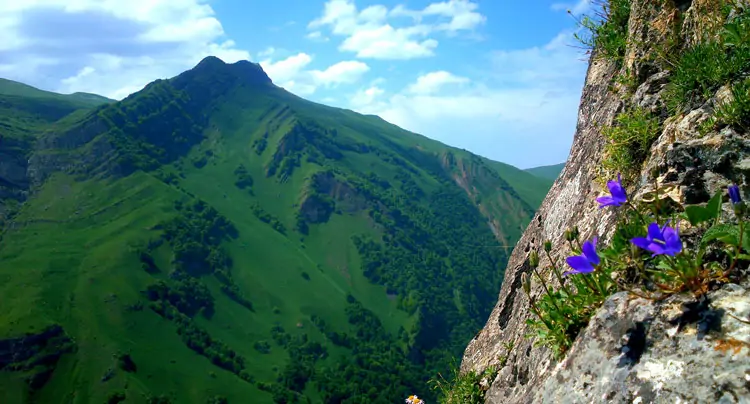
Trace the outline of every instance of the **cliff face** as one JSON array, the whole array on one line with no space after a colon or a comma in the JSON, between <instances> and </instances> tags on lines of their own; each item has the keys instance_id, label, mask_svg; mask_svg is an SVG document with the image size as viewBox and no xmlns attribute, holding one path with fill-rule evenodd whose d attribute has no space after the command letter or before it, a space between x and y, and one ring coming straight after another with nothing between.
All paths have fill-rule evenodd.
<instances>
[{"instance_id":1,"label":"cliff face","mask_svg":"<svg viewBox=\"0 0 750 404\"><path fill-rule=\"evenodd\" d=\"M669 196L682 203L696 204L708 201L711 195L735 183L745 190L750 176L750 134L744 125L710 125L719 105L732 99L732 85L747 78L748 70L741 71L680 108L668 108L669 84L682 78L678 59L698 43L716 40L725 22L748 10L746 1L724 6L717 0L672 1L634 0L609 3L628 3L627 44L619 59L610 57L598 45L593 51L581 100L576 133L567 163L511 255L497 303L486 324L466 348L460 370L482 372L494 365L498 374L486 384L486 403L683 402L710 402L737 403L750 401L750 325L750 295L746 274L698 299L678 294L663 301L653 301L620 292L607 299L561 360L555 358L550 348L535 345L535 338L525 337L531 332L526 320L535 317L522 287L522 274L532 275L529 259L531 251L540 251L540 269L550 264L542 252L545 239L553 242L552 256L560 260L571 254L564 237L565 230L578 226L582 240L598 236L601 244L613 237L616 209L600 209L594 199L608 192L602 183L614 177L606 169L606 128L616 124L618 116L634 108L651 113L659 126L643 160L639 162L626 191L635 201L653 193L654 184L671 189ZM538 297L544 291L536 281L530 293ZM746 108L740 119L749 122ZM724 203L726 216L732 209Z\"/></svg>"}]
</instances>

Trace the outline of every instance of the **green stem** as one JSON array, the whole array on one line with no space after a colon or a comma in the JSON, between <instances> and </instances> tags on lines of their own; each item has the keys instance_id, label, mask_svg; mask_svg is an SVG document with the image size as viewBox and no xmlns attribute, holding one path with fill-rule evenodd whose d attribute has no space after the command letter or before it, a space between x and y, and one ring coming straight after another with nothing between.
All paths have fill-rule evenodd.
<instances>
[{"instance_id":1,"label":"green stem","mask_svg":"<svg viewBox=\"0 0 750 404\"><path fill-rule=\"evenodd\" d=\"M744 221L741 219L739 219L739 232L738 243L736 247L735 255L729 268L726 273L729 274L732 272L735 266L742 251L742 247L744 231Z\"/></svg>"},{"instance_id":2,"label":"green stem","mask_svg":"<svg viewBox=\"0 0 750 404\"><path fill-rule=\"evenodd\" d=\"M543 278L540 275L537 269L538 268L532 268L539 279L545 291L550 298L550 299L557 310L560 310L560 307L559 307L555 298L551 293L547 287L546 283L545 283Z\"/></svg>"},{"instance_id":3,"label":"green stem","mask_svg":"<svg viewBox=\"0 0 750 404\"><path fill-rule=\"evenodd\" d=\"M547 327L550 331L552 331L554 327L553 326L547 319L542 316L540 311L531 298L529 294L529 298L532 309L539 318Z\"/></svg>"},{"instance_id":4,"label":"green stem","mask_svg":"<svg viewBox=\"0 0 750 404\"><path fill-rule=\"evenodd\" d=\"M600 292L591 282L588 278L587 274L580 274L582 277L583 282L586 283L586 284L589 289L596 294L600 294Z\"/></svg>"},{"instance_id":5,"label":"green stem","mask_svg":"<svg viewBox=\"0 0 750 404\"><path fill-rule=\"evenodd\" d=\"M664 256L669 262L673 270L673 272L677 274L681 281L685 284L687 284L689 280L685 273L679 269L679 267L674 257L665 254Z\"/></svg>"},{"instance_id":6,"label":"green stem","mask_svg":"<svg viewBox=\"0 0 750 404\"><path fill-rule=\"evenodd\" d=\"M563 289L569 297L571 293L564 281L564 280L561 275L558 267L556 262L548 251L545 251L546 254L552 266L554 272Z\"/></svg>"},{"instance_id":7,"label":"green stem","mask_svg":"<svg viewBox=\"0 0 750 404\"><path fill-rule=\"evenodd\" d=\"M629 208L635 212L639 220L644 227L648 226L647 225L646 222L643 217L640 211L638 211L632 203L628 200L627 202L626 200L626 204Z\"/></svg>"}]
</instances>

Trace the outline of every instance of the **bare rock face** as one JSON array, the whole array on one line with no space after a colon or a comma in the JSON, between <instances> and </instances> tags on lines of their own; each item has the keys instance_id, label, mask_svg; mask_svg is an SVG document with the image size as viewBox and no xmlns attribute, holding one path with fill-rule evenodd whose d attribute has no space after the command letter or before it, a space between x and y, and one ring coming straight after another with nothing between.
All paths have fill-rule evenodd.
<instances>
[{"instance_id":1,"label":"bare rock face","mask_svg":"<svg viewBox=\"0 0 750 404\"><path fill-rule=\"evenodd\" d=\"M639 183L627 190L629 195L637 199L649 191L655 182L674 188L673 197L683 203L705 203L715 192L734 182L746 186L750 181L750 135L729 128L701 134L698 129L725 96L726 88L720 89L713 98L683 114L670 117L662 98L671 73L654 62L655 42L679 39L678 48L692 45L696 39L715 28L716 16L710 0L667 1L659 8L650 0L632 0L628 31L631 39L621 65L598 58L596 49L592 55L581 100L576 132L566 165L510 256L498 300L484 328L467 344L460 370L482 372L491 365L500 369L486 392L486 403L675 403L679 402L750 403L750 293L747 285L725 285L723 289L709 293L698 308L693 298L676 296L659 303L618 293L608 299L562 360L555 360L550 349L535 344L525 320L532 318L528 298L521 288L521 274L530 273L529 254L533 249L541 252L545 239L553 242L552 256L559 261L571 253L564 240L564 231L577 225L582 240L597 236L604 242L609 242L615 219L613 209L599 209L595 199L604 193L599 176L605 141L601 134L602 125L610 125L626 106L641 106L659 117L661 132L642 167ZM635 75L636 85L632 94L613 90L615 77L627 72ZM540 268L550 264L544 254L540 254ZM537 282L531 293L537 296L542 292Z\"/></svg>"},{"instance_id":2,"label":"bare rock face","mask_svg":"<svg viewBox=\"0 0 750 404\"><path fill-rule=\"evenodd\" d=\"M558 403L592 403L597 402L620 403L744 403L750 400L747 378L750 373L750 324L741 321L750 317L750 290L735 284L728 284L722 289L708 294L706 299L696 302L683 296L673 296L661 304L646 299L629 297L627 292L616 293L606 302L565 358L535 394L533 402ZM495 402L503 402L500 396Z\"/></svg>"},{"instance_id":3,"label":"bare rock face","mask_svg":"<svg viewBox=\"0 0 750 404\"><path fill-rule=\"evenodd\" d=\"M594 200L602 192L596 182L597 173L604 141L600 134L597 123L611 123L622 107L623 102L609 91L609 84L617 71L613 65L594 61L589 67L579 112L578 125L570 155L565 167L516 246L509 260L498 302L484 328L469 344L465 352L461 367L462 372L471 369L482 371L489 366L499 364L505 358L505 364L487 393L487 403L526 403L533 402L535 386L540 386L553 364L551 352L547 349L533 347L534 340L523 337L527 332L526 321L531 315L528 298L521 289L521 275L531 271L528 260L531 249L540 249L543 242L548 239L556 246L564 245L564 231L577 224L583 238L596 234L603 236L609 230L614 219L611 210L599 210ZM513 349L507 354L506 345L513 343ZM546 257L541 256L541 265L547 265Z\"/></svg>"}]
</instances>

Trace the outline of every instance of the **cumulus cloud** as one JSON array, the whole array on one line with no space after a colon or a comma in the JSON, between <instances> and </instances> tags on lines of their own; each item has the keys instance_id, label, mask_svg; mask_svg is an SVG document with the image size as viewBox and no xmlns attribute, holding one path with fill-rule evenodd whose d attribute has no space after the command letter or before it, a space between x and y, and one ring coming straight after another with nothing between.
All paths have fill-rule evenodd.
<instances>
[{"instance_id":1,"label":"cumulus cloud","mask_svg":"<svg viewBox=\"0 0 750 404\"><path fill-rule=\"evenodd\" d=\"M384 90L376 85L357 91L351 98L350 102L355 108L359 107L363 107L372 106L379 97L384 94Z\"/></svg>"},{"instance_id":2,"label":"cumulus cloud","mask_svg":"<svg viewBox=\"0 0 750 404\"><path fill-rule=\"evenodd\" d=\"M138 90L153 79L171 77L195 65L205 56L214 55L229 63L250 58L248 51L239 48L225 36L222 26L211 7L200 0L148 0L112 1L88 0L28 0L0 2L0 29L3 33L3 39L0 43L0 73L5 77L29 83L45 89L62 92L83 91L94 92L118 99Z\"/></svg>"},{"instance_id":3,"label":"cumulus cloud","mask_svg":"<svg viewBox=\"0 0 750 404\"><path fill-rule=\"evenodd\" d=\"M315 82L325 86L335 86L339 84L347 84L356 83L360 78L364 74L370 69L367 64L359 61L343 61L335 64L322 71L318 70L313 70L311 74Z\"/></svg>"},{"instance_id":4,"label":"cumulus cloud","mask_svg":"<svg viewBox=\"0 0 750 404\"><path fill-rule=\"evenodd\" d=\"M310 70L306 69L313 59L311 55L302 52L274 62L269 58L260 62L263 69L276 84L296 94L305 96L313 94L319 87L334 88L342 84L352 84L358 82L362 76L371 69L366 63L358 61L344 61L336 63L323 70Z\"/></svg>"},{"instance_id":5,"label":"cumulus cloud","mask_svg":"<svg viewBox=\"0 0 750 404\"><path fill-rule=\"evenodd\" d=\"M421 10L411 10L400 4L390 10L382 5L373 5L359 11L352 0L330 0L325 3L322 15L308 24L308 28L317 32L326 27L335 35L345 37L339 46L339 51L355 53L358 58L402 60L433 56L439 42L431 36L437 32L442 31L453 35L460 31L471 31L477 26L485 22L487 18L476 11L479 5L469 0L452 0L431 4ZM403 16L412 18L412 25L402 26L395 26L388 21ZM429 19L434 21L424 22Z\"/></svg>"},{"instance_id":6,"label":"cumulus cloud","mask_svg":"<svg viewBox=\"0 0 750 404\"><path fill-rule=\"evenodd\" d=\"M408 86L407 93L423 95L427 95L439 92L444 86L451 84L461 84L469 82L468 78L457 76L449 72L440 70L440 71L431 72L418 77L415 83Z\"/></svg>"},{"instance_id":7,"label":"cumulus cloud","mask_svg":"<svg viewBox=\"0 0 750 404\"><path fill-rule=\"evenodd\" d=\"M280 83L287 82L296 78L305 67L312 61L312 57L305 53L300 53L272 63L270 60L265 60L260 62L261 66L273 81Z\"/></svg>"},{"instance_id":8,"label":"cumulus cloud","mask_svg":"<svg viewBox=\"0 0 750 404\"><path fill-rule=\"evenodd\" d=\"M471 77L482 77L481 82L446 71L438 71L422 74L399 92L388 94L364 89L350 97L349 106L362 113L378 115L390 122L410 130L456 146L465 148L493 159L510 163L523 168L564 161L568 154L575 126L580 95L587 65L577 50L569 46L572 33L562 33L543 46L511 51L497 51L491 55L488 69L475 72Z\"/></svg>"}]
</instances>

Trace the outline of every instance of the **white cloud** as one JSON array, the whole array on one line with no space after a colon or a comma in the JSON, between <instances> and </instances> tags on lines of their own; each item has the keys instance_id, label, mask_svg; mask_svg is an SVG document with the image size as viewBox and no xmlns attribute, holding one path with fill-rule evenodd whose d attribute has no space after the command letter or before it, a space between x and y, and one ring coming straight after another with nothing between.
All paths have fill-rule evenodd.
<instances>
[{"instance_id":1,"label":"white cloud","mask_svg":"<svg viewBox=\"0 0 750 404\"><path fill-rule=\"evenodd\" d=\"M366 63L358 61L342 61L334 64L323 70L307 70L306 67L312 62L313 57L303 52L275 62L268 59L260 62L263 69L276 84L299 95L311 95L320 87L336 87L342 84L352 84L358 82L362 76L371 69Z\"/></svg>"},{"instance_id":2,"label":"white cloud","mask_svg":"<svg viewBox=\"0 0 750 404\"><path fill-rule=\"evenodd\" d=\"M257 53L257 57L260 58L265 58L269 57L275 53L276 52L276 48L272 47L269 47L264 50Z\"/></svg>"},{"instance_id":3,"label":"white cloud","mask_svg":"<svg viewBox=\"0 0 750 404\"><path fill-rule=\"evenodd\" d=\"M317 70L312 71L311 74L315 82L325 86L334 86L340 84L348 84L355 83L370 69L368 65L359 61L343 61L332 65L323 71Z\"/></svg>"},{"instance_id":4,"label":"white cloud","mask_svg":"<svg viewBox=\"0 0 750 404\"><path fill-rule=\"evenodd\" d=\"M409 39L415 36L424 36L429 30L424 26L418 26L396 29L389 25L383 25L375 28L363 28L356 31L350 36L344 40L339 49L345 51L355 52L358 57L363 58L386 59L411 59L435 55L433 51L439 43L433 39L427 39L420 41Z\"/></svg>"},{"instance_id":5,"label":"white cloud","mask_svg":"<svg viewBox=\"0 0 750 404\"><path fill-rule=\"evenodd\" d=\"M486 17L475 11L478 7L478 4L464 0L450 0L446 2L429 4L422 12L423 15L437 15L451 18L449 22L438 24L437 29L455 32L461 30L471 30L486 21Z\"/></svg>"},{"instance_id":6,"label":"white cloud","mask_svg":"<svg viewBox=\"0 0 750 404\"><path fill-rule=\"evenodd\" d=\"M311 40L323 42L326 42L330 39L326 37L319 31L314 31L307 34L306 37L307 38Z\"/></svg>"},{"instance_id":7,"label":"white cloud","mask_svg":"<svg viewBox=\"0 0 750 404\"><path fill-rule=\"evenodd\" d=\"M194 66L204 57L214 55L229 63L250 58L250 54L226 38L222 26L211 7L202 0L134 0L126 2L114 0L28 0L24 1L0 1L0 29L3 33L3 39L0 43L0 73L5 77L21 81L49 90L64 92L84 91L97 93L114 98L122 98L158 78L168 78Z\"/></svg>"},{"instance_id":8,"label":"white cloud","mask_svg":"<svg viewBox=\"0 0 750 404\"><path fill-rule=\"evenodd\" d=\"M275 62L270 62L270 60L265 60L260 62L262 68L274 82L282 83L287 82L297 77L304 68L312 61L312 57L305 53L299 53L285 59Z\"/></svg>"},{"instance_id":9,"label":"white cloud","mask_svg":"<svg viewBox=\"0 0 750 404\"><path fill-rule=\"evenodd\" d=\"M378 115L390 122L407 129L455 146L465 148L488 157L524 168L564 161L568 154L576 123L580 93L587 65L577 50L567 45L572 36L565 32L554 38L544 46L512 51L499 51L492 54L486 70L478 70L467 76L459 76L447 71L437 71L421 75L397 93L388 94L375 90L361 90L350 98L348 106L362 113ZM481 77L481 81L468 79Z\"/></svg>"},{"instance_id":10,"label":"white cloud","mask_svg":"<svg viewBox=\"0 0 750 404\"><path fill-rule=\"evenodd\" d=\"M431 4L422 10L410 10L400 4L390 10L382 5L373 5L359 11L352 0L329 0L324 6L322 15L308 24L308 28L318 31L327 26L334 35L346 37L339 46L339 51L355 53L358 58L401 60L433 56L439 41L429 36L439 31L444 31L453 35L460 31L471 31L480 24L484 23L487 18L475 11L479 5L469 0L452 0ZM395 26L389 22L389 18L410 16L414 23L408 26ZM429 17L442 17L445 21L421 22Z\"/></svg>"},{"instance_id":11,"label":"white cloud","mask_svg":"<svg viewBox=\"0 0 750 404\"><path fill-rule=\"evenodd\" d=\"M469 82L469 79L464 77L460 77L446 71L434 71L418 77L417 81L409 86L406 91L413 94L426 95L436 93L446 85L451 84L461 84Z\"/></svg>"},{"instance_id":12,"label":"white cloud","mask_svg":"<svg viewBox=\"0 0 750 404\"><path fill-rule=\"evenodd\" d=\"M355 108L371 106L379 97L385 93L383 89L375 85L368 88L359 90L351 97L350 102Z\"/></svg>"}]
</instances>

